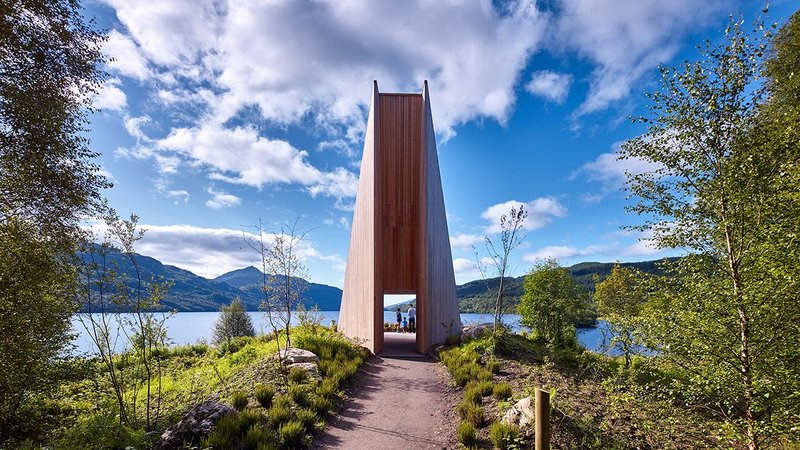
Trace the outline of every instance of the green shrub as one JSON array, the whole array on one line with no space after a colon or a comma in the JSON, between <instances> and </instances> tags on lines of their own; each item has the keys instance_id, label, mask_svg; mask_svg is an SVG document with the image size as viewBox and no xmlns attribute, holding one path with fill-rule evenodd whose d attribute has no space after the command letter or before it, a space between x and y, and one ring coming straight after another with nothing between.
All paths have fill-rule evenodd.
<instances>
[{"instance_id":1,"label":"green shrub","mask_svg":"<svg viewBox=\"0 0 800 450\"><path fill-rule=\"evenodd\" d=\"M464 399L457 407L457 411L461 419L469 422L478 427L483 421L483 410L480 405L470 401Z\"/></svg>"},{"instance_id":2,"label":"green shrub","mask_svg":"<svg viewBox=\"0 0 800 450\"><path fill-rule=\"evenodd\" d=\"M303 406L308 406L310 399L310 391L306 386L302 385L291 385L288 391L289 395L294 402L298 405Z\"/></svg>"},{"instance_id":3,"label":"green shrub","mask_svg":"<svg viewBox=\"0 0 800 450\"><path fill-rule=\"evenodd\" d=\"M291 408L293 404L291 399L288 396L284 395L278 395L274 397L272 406L275 407L275 406L284 408L289 409Z\"/></svg>"},{"instance_id":4,"label":"green shrub","mask_svg":"<svg viewBox=\"0 0 800 450\"><path fill-rule=\"evenodd\" d=\"M329 414L333 409L333 403L327 398L320 396L313 396L311 407L320 415L325 416Z\"/></svg>"},{"instance_id":5,"label":"green shrub","mask_svg":"<svg viewBox=\"0 0 800 450\"><path fill-rule=\"evenodd\" d=\"M463 398L465 402L469 402L477 404L481 404L482 400L482 393L479 389L477 384L472 384L468 385L464 392Z\"/></svg>"},{"instance_id":6,"label":"green shrub","mask_svg":"<svg viewBox=\"0 0 800 450\"><path fill-rule=\"evenodd\" d=\"M473 379L472 375L468 371L467 369L458 369L451 373L457 385L463 387Z\"/></svg>"},{"instance_id":7,"label":"green shrub","mask_svg":"<svg viewBox=\"0 0 800 450\"><path fill-rule=\"evenodd\" d=\"M498 400L504 400L512 397L513 393L512 386L506 382L502 382L495 385L493 389L493 396Z\"/></svg>"},{"instance_id":8,"label":"green shrub","mask_svg":"<svg viewBox=\"0 0 800 450\"><path fill-rule=\"evenodd\" d=\"M253 342L253 338L249 336L242 336L233 338L219 345L218 348L220 355L235 354L243 348L248 344Z\"/></svg>"},{"instance_id":9,"label":"green shrub","mask_svg":"<svg viewBox=\"0 0 800 450\"><path fill-rule=\"evenodd\" d=\"M319 417L315 411L307 408L303 408L296 411L295 418L302 423L308 429L312 429L316 424L319 420Z\"/></svg>"},{"instance_id":10,"label":"green shrub","mask_svg":"<svg viewBox=\"0 0 800 450\"><path fill-rule=\"evenodd\" d=\"M74 426L69 428L61 438L53 444L53 448L60 449L81 449L96 450L105 449L122 450L129 447L138 448L146 448L144 431L136 431L124 425L120 425L118 419L110 415L93 415L81 420Z\"/></svg>"},{"instance_id":11,"label":"green shrub","mask_svg":"<svg viewBox=\"0 0 800 450\"><path fill-rule=\"evenodd\" d=\"M259 425L261 419L261 415L254 411L242 411L242 412L231 414L220 419L213 428L213 432L205 439L203 446L215 449L232 449L236 447L236 444L249 428Z\"/></svg>"},{"instance_id":12,"label":"green shrub","mask_svg":"<svg viewBox=\"0 0 800 450\"><path fill-rule=\"evenodd\" d=\"M466 447L471 447L477 445L477 434L475 426L470 422L466 421L462 421L458 427L457 432L458 439L460 443Z\"/></svg>"},{"instance_id":13,"label":"green shrub","mask_svg":"<svg viewBox=\"0 0 800 450\"><path fill-rule=\"evenodd\" d=\"M272 403L275 394L275 390L272 386L264 385L257 385L255 391L255 397L258 402L261 406L265 408L269 408Z\"/></svg>"},{"instance_id":14,"label":"green shrub","mask_svg":"<svg viewBox=\"0 0 800 450\"><path fill-rule=\"evenodd\" d=\"M308 378L308 372L304 369L300 367L294 367L289 370L288 378L291 383L300 384L304 383Z\"/></svg>"},{"instance_id":15,"label":"green shrub","mask_svg":"<svg viewBox=\"0 0 800 450\"><path fill-rule=\"evenodd\" d=\"M278 434L281 442L284 447L295 448L300 446L305 436L305 431L302 423L295 420L291 420L281 425L278 429Z\"/></svg>"},{"instance_id":16,"label":"green shrub","mask_svg":"<svg viewBox=\"0 0 800 450\"><path fill-rule=\"evenodd\" d=\"M259 450L265 447L265 446L274 444L275 438L276 438L272 431L260 425L254 425L247 430L242 441L242 445L245 450Z\"/></svg>"},{"instance_id":17,"label":"green shrub","mask_svg":"<svg viewBox=\"0 0 800 450\"><path fill-rule=\"evenodd\" d=\"M324 379L321 384L317 389L317 394L328 399L337 395L338 389L338 385L331 379Z\"/></svg>"},{"instance_id":18,"label":"green shrub","mask_svg":"<svg viewBox=\"0 0 800 450\"><path fill-rule=\"evenodd\" d=\"M493 357L487 361L485 368L488 369L491 373L496 374L500 372L500 363L498 359Z\"/></svg>"},{"instance_id":19,"label":"green shrub","mask_svg":"<svg viewBox=\"0 0 800 450\"><path fill-rule=\"evenodd\" d=\"M490 440L496 449L505 450L513 447L518 444L519 436L519 430L516 426L499 422L496 422L491 425L489 433L490 433Z\"/></svg>"},{"instance_id":20,"label":"green shrub","mask_svg":"<svg viewBox=\"0 0 800 450\"><path fill-rule=\"evenodd\" d=\"M271 426L277 429L281 425L291 419L292 415L291 409L286 406L277 404L277 402L273 402L273 404L270 408L267 413L267 419Z\"/></svg>"},{"instance_id":21,"label":"green shrub","mask_svg":"<svg viewBox=\"0 0 800 450\"><path fill-rule=\"evenodd\" d=\"M231 403L234 409L241 411L245 409L249 403L246 394L240 391L237 391L232 394L231 399Z\"/></svg>"},{"instance_id":22,"label":"green shrub","mask_svg":"<svg viewBox=\"0 0 800 450\"><path fill-rule=\"evenodd\" d=\"M469 383L468 388L472 386L484 397L492 395L493 391L494 385L491 381L482 381L478 382Z\"/></svg>"}]
</instances>

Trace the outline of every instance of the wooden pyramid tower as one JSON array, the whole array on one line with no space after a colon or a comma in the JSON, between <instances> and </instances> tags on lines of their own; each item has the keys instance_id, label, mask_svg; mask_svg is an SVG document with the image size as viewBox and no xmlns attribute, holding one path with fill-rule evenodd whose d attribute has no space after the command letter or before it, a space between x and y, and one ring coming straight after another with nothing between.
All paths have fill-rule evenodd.
<instances>
[{"instance_id":1,"label":"wooden pyramid tower","mask_svg":"<svg viewBox=\"0 0 800 450\"><path fill-rule=\"evenodd\" d=\"M395 93L380 94L375 81L366 133L346 270L340 318L340 329L349 337L359 340L376 354L383 349L384 294L416 294L417 322L416 349L425 354L433 344L443 343L448 336L460 336L461 327L449 239L427 81L421 94Z\"/></svg>"}]
</instances>

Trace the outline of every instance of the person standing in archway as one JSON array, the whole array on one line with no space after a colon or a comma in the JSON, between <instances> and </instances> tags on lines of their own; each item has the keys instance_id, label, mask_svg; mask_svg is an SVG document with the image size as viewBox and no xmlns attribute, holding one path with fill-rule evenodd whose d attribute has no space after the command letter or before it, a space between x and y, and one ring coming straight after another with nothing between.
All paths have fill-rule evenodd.
<instances>
[{"instance_id":1,"label":"person standing in archway","mask_svg":"<svg viewBox=\"0 0 800 450\"><path fill-rule=\"evenodd\" d=\"M413 303L412 303L409 308L408 312L409 322L409 326L410 332L415 333L416 331L416 310Z\"/></svg>"},{"instance_id":2,"label":"person standing in archway","mask_svg":"<svg viewBox=\"0 0 800 450\"><path fill-rule=\"evenodd\" d=\"M398 333L401 332L402 315L401 310L400 308L397 308L396 315L397 327L397 331Z\"/></svg>"}]
</instances>

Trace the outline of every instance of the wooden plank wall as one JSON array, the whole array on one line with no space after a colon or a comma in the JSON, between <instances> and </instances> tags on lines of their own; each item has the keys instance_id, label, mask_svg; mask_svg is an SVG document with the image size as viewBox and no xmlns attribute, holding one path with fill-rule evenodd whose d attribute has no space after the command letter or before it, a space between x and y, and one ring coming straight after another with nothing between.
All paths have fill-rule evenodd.
<instances>
[{"instance_id":1,"label":"wooden plank wall","mask_svg":"<svg viewBox=\"0 0 800 450\"><path fill-rule=\"evenodd\" d=\"M358 188L353 218L339 322L340 328L346 336L356 339L376 354L383 347L383 296L380 277L381 273L381 261L376 256L376 249L380 245L376 225L379 217L378 204L375 200L379 190L375 182L375 171L378 142L374 132L379 126L379 95L376 82L373 87L373 95L366 133Z\"/></svg>"},{"instance_id":2,"label":"wooden plank wall","mask_svg":"<svg viewBox=\"0 0 800 450\"><path fill-rule=\"evenodd\" d=\"M444 199L440 175L427 80L423 88L423 137L422 142L425 160L423 167L424 188L423 192L424 218L423 247L425 251L422 259L424 276L420 286L422 310L420 321L423 325L423 335L417 338L417 350L426 353L434 343L443 343L450 334L460 336L462 326L460 318Z\"/></svg>"},{"instance_id":3,"label":"wooden plank wall","mask_svg":"<svg viewBox=\"0 0 800 450\"><path fill-rule=\"evenodd\" d=\"M418 284L420 245L420 168L422 156L421 148L422 94L380 94L379 109L379 135L380 162L377 172L381 192L380 201L380 228L382 233L383 285L383 294L405 294L416 293Z\"/></svg>"}]
</instances>

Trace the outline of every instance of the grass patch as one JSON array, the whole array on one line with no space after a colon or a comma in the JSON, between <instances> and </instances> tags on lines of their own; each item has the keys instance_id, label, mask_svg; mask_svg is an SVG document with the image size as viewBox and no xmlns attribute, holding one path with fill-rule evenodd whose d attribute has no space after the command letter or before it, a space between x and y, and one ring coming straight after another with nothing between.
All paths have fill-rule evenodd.
<instances>
[{"instance_id":1,"label":"grass patch","mask_svg":"<svg viewBox=\"0 0 800 450\"><path fill-rule=\"evenodd\" d=\"M499 422L495 422L490 426L489 435L492 443L496 449L504 450L513 448L517 448L520 443L520 431L516 426Z\"/></svg>"},{"instance_id":2,"label":"grass patch","mask_svg":"<svg viewBox=\"0 0 800 450\"><path fill-rule=\"evenodd\" d=\"M467 421L462 421L459 425L457 431L457 436L460 443L466 447L474 447L477 443L477 432L475 426L471 422Z\"/></svg>"}]
</instances>

